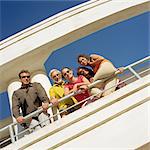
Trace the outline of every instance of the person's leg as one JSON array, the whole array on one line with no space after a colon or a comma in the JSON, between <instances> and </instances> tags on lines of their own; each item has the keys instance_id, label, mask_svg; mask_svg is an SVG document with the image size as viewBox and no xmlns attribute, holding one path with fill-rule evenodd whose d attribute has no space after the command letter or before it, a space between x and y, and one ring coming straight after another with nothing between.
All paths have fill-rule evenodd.
<instances>
[{"instance_id":1,"label":"person's leg","mask_svg":"<svg viewBox=\"0 0 150 150\"><path fill-rule=\"evenodd\" d=\"M63 101L65 102L66 105L66 108L65 109L68 109L67 111L67 115L73 112L78 109L78 106L74 106L74 107L71 106L75 105L77 103L78 103L77 100L73 97L72 98L69 98ZM71 107L71 108L70 108ZM68 108L69 108L69 109Z\"/></svg>"},{"instance_id":2,"label":"person's leg","mask_svg":"<svg viewBox=\"0 0 150 150\"><path fill-rule=\"evenodd\" d=\"M103 92L102 96L105 96L108 95L115 91L116 87L118 86L116 85L117 84L117 77L114 78L112 78L108 80L105 82L105 87L104 87L104 90L106 90L105 92ZM108 89L108 90L107 90Z\"/></svg>"},{"instance_id":3,"label":"person's leg","mask_svg":"<svg viewBox=\"0 0 150 150\"><path fill-rule=\"evenodd\" d=\"M56 115L57 113L57 106L53 106L52 108L52 112L54 116L55 115L53 118L54 121L58 120L58 115Z\"/></svg>"},{"instance_id":4,"label":"person's leg","mask_svg":"<svg viewBox=\"0 0 150 150\"><path fill-rule=\"evenodd\" d=\"M112 63L110 62L105 62L101 64L98 70L94 76L93 81L100 80L108 77L114 74L116 70L116 69Z\"/></svg>"},{"instance_id":5,"label":"person's leg","mask_svg":"<svg viewBox=\"0 0 150 150\"><path fill-rule=\"evenodd\" d=\"M65 111L65 109L61 109L59 110L61 118L66 117L64 116L68 115L68 113L69 112ZM65 112L62 112L63 111Z\"/></svg>"},{"instance_id":6,"label":"person's leg","mask_svg":"<svg viewBox=\"0 0 150 150\"><path fill-rule=\"evenodd\" d=\"M100 98L102 94L102 89L96 88L92 88L90 92L91 92L91 94L96 96Z\"/></svg>"},{"instance_id":7,"label":"person's leg","mask_svg":"<svg viewBox=\"0 0 150 150\"><path fill-rule=\"evenodd\" d=\"M41 129L41 128L38 121L34 119L32 119L31 124L30 122L29 128L31 128L30 132L36 131L40 129Z\"/></svg>"},{"instance_id":8,"label":"person's leg","mask_svg":"<svg viewBox=\"0 0 150 150\"><path fill-rule=\"evenodd\" d=\"M49 118L49 114L47 113L45 113L41 112L43 113L39 114L38 118L39 122L43 122L39 125L41 125L41 127L43 127L50 124L51 122Z\"/></svg>"},{"instance_id":9,"label":"person's leg","mask_svg":"<svg viewBox=\"0 0 150 150\"><path fill-rule=\"evenodd\" d=\"M16 128L17 126L17 132L15 132L16 138L17 140L25 136L26 135L27 135L31 132L29 131L23 132L26 128L23 126L19 124L18 124L14 127ZM17 135L18 134L20 135Z\"/></svg>"},{"instance_id":10,"label":"person's leg","mask_svg":"<svg viewBox=\"0 0 150 150\"><path fill-rule=\"evenodd\" d=\"M104 90L97 88L92 88L90 91L91 95L93 95L93 97L92 97L83 104L82 107L83 107L101 98L102 94L102 91Z\"/></svg>"}]
</instances>

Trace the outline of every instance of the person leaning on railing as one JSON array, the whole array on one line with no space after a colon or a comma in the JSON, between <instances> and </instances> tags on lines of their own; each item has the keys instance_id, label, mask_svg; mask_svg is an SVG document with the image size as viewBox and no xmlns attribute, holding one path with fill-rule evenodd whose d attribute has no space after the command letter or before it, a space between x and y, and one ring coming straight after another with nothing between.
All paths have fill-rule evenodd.
<instances>
[{"instance_id":1,"label":"person leaning on railing","mask_svg":"<svg viewBox=\"0 0 150 150\"><path fill-rule=\"evenodd\" d=\"M95 74L94 73L92 70L92 69L86 67L82 67L80 65L77 69L77 74L78 76L81 75L85 76L91 83L93 82L93 78ZM118 78L118 81L116 89L117 90L125 86L126 84L126 83L122 81L122 80ZM122 68L118 68L118 69L120 72L118 73L121 73L125 70Z\"/></svg>"},{"instance_id":2,"label":"person leaning on railing","mask_svg":"<svg viewBox=\"0 0 150 150\"><path fill-rule=\"evenodd\" d=\"M53 105L52 109L53 115L56 115L52 118L55 120L53 121L58 120L58 116L55 114L57 114L57 110L58 108L59 112L63 111L65 112L60 113L61 118L62 117L76 110L74 109L76 108L72 108L65 111L64 110L78 102L76 101L77 100L73 97L63 100L65 101L58 102L59 99L65 96L64 91L64 87L65 83L62 79L62 75L60 71L56 69L53 69L51 70L49 75L51 79L52 79L54 83L52 87L51 87L49 91L50 97L50 101Z\"/></svg>"},{"instance_id":3,"label":"person leaning on railing","mask_svg":"<svg viewBox=\"0 0 150 150\"><path fill-rule=\"evenodd\" d=\"M23 129L29 127L34 129L32 130L36 130L46 125L50 124L50 121L48 117L47 111L49 103L49 99L44 89L41 84L36 82L32 83L30 81L30 72L27 70L21 70L19 74L19 78L22 84L20 88L18 90L14 91L12 98L12 108L13 114L17 121L19 123L22 125ZM42 107L43 108L43 112L39 114L38 114L30 119L25 121L24 116L25 116L37 110ZM45 120L43 119L47 119L47 121L40 124L40 127L38 124L39 122ZM21 108L22 114L20 111Z\"/></svg>"},{"instance_id":4,"label":"person leaning on railing","mask_svg":"<svg viewBox=\"0 0 150 150\"><path fill-rule=\"evenodd\" d=\"M94 73L95 74L93 78L93 82L98 80L102 80L103 81L100 85L99 83L99 87L104 89L105 90L102 94L102 96L104 96L108 95L113 92L115 91L117 84L117 75L116 77L115 73L117 70L114 65L110 61L99 55L95 54L91 54L90 56L86 55L82 54L84 55L79 55L78 58L78 63L82 65L83 66L87 66L91 67ZM119 70L121 74L123 72L123 68L121 68ZM96 94L97 92L97 91L95 92ZM94 91L94 89L92 90ZM106 90L107 89L109 90Z\"/></svg>"},{"instance_id":5,"label":"person leaning on railing","mask_svg":"<svg viewBox=\"0 0 150 150\"><path fill-rule=\"evenodd\" d=\"M73 71L73 70L67 67L65 67L61 70L63 77L69 82L65 84L65 95L67 95L73 92L75 92L79 90L83 91L82 92L74 96L78 102L82 101L82 100L86 99L91 96L91 94L88 88L88 86L90 83L85 77L81 75L77 77L74 76ZM79 105L81 108L82 106L84 103L84 102Z\"/></svg>"}]
</instances>

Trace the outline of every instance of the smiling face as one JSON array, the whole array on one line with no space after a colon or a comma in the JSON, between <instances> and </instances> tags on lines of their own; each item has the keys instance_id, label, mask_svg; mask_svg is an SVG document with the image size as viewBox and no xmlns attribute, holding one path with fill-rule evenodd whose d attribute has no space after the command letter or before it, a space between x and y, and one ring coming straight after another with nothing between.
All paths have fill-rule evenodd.
<instances>
[{"instance_id":1,"label":"smiling face","mask_svg":"<svg viewBox=\"0 0 150 150\"><path fill-rule=\"evenodd\" d=\"M62 74L65 79L70 80L72 79L73 75L72 69L71 71L69 68L65 68L62 70Z\"/></svg>"},{"instance_id":2,"label":"smiling face","mask_svg":"<svg viewBox=\"0 0 150 150\"><path fill-rule=\"evenodd\" d=\"M51 77L54 81L54 82L58 83L62 82L62 76L60 72L56 70L52 72Z\"/></svg>"},{"instance_id":3,"label":"smiling face","mask_svg":"<svg viewBox=\"0 0 150 150\"><path fill-rule=\"evenodd\" d=\"M88 61L87 58L81 56L81 57L78 58L78 62L83 66L87 66L88 65Z\"/></svg>"},{"instance_id":4,"label":"smiling face","mask_svg":"<svg viewBox=\"0 0 150 150\"><path fill-rule=\"evenodd\" d=\"M78 70L78 74L85 76L89 74L89 71L82 68L81 68L79 69Z\"/></svg>"},{"instance_id":5,"label":"smiling face","mask_svg":"<svg viewBox=\"0 0 150 150\"><path fill-rule=\"evenodd\" d=\"M29 73L24 72L20 74L20 80L23 85L28 85L30 82L30 73Z\"/></svg>"}]
</instances>

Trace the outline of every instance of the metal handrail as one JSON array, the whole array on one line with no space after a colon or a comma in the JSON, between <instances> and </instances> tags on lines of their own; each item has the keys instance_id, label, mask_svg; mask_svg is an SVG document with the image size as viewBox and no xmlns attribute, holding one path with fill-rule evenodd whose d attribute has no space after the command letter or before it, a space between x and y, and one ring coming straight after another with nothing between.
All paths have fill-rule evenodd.
<instances>
[{"instance_id":1,"label":"metal handrail","mask_svg":"<svg viewBox=\"0 0 150 150\"><path fill-rule=\"evenodd\" d=\"M150 59L150 56L148 56L144 58L125 67L124 66L124 70L125 70L129 69L138 79L141 78L138 73L135 72L132 67L143 62L145 62L145 61ZM79 90L75 92L73 92L59 99L58 102L64 101L64 100L76 95L77 94L81 93L83 91ZM0 128L0 132L5 131L3 130L9 129L10 133L11 133L11 137L12 137L13 132L12 130L12 126L16 125L17 124L19 123L15 122L11 124L1 129ZM43 110L43 108L42 108L38 110L33 112L23 118L26 120L42 112ZM104 81L101 80L98 80L94 82L87 86L90 88L91 88L100 83ZM117 75L119 72L120 71L116 71L114 75ZM53 104L49 104L49 108L53 106ZM12 141L13 142L14 142L14 138L11 138ZM131 68L133 69L130 69Z\"/></svg>"},{"instance_id":2,"label":"metal handrail","mask_svg":"<svg viewBox=\"0 0 150 150\"><path fill-rule=\"evenodd\" d=\"M105 92L105 91L117 86L120 84L121 84L130 80L136 77L137 76L133 75L132 76L126 79L121 81L122 82L119 82L115 85L109 88L104 90L99 93L92 95L89 97L71 106L60 112L59 112L52 116L48 117L49 118L45 120L41 122L40 122L36 125L31 128L30 127L24 130L16 135L14 135L14 137L18 137L17 136L22 134L26 132L27 131L31 130L37 126L38 126L42 123L43 123L48 120L53 118L54 117L59 115L64 112L65 112L70 109L73 108L78 105L84 102L91 100L91 98L93 98L101 93ZM144 73L150 70L150 68L148 69L147 69L139 73L140 74Z\"/></svg>"}]
</instances>

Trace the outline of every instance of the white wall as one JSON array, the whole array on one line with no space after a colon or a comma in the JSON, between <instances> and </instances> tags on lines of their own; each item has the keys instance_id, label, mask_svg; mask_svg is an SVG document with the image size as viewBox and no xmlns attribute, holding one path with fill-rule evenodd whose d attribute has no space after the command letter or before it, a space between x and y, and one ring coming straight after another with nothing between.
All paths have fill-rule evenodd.
<instances>
[{"instance_id":1,"label":"white wall","mask_svg":"<svg viewBox=\"0 0 150 150\"><path fill-rule=\"evenodd\" d=\"M53 135L52 135L37 143L30 146L27 150L33 149L40 148L44 147L46 149L50 148L53 149L58 146L58 149L64 149L64 150L68 148L72 149L72 148L76 149L83 148L94 149L98 148L103 149L107 148L120 149L134 149L150 141L150 137L147 133L150 131L150 127L148 125L148 119L150 115L148 112L148 107L150 107L150 102L148 101L134 108L131 108L145 99L148 88L145 88L123 99L122 100L107 107L76 123L75 123Z\"/></svg>"},{"instance_id":2,"label":"white wall","mask_svg":"<svg viewBox=\"0 0 150 150\"><path fill-rule=\"evenodd\" d=\"M63 149L72 148L76 149L83 148L87 149L100 148L102 149L107 148L130 149L134 149L150 141L150 125L149 127L150 121L150 110L149 112L150 104L149 100L150 96L150 87L148 86L150 83L150 76L148 75L136 81L93 103L53 123L49 125L38 131L31 134L26 137L21 139L13 144L6 147L6 149L21 148L25 149L26 145L28 150L33 149L56 149L54 148Z\"/></svg>"},{"instance_id":3,"label":"white wall","mask_svg":"<svg viewBox=\"0 0 150 150\"><path fill-rule=\"evenodd\" d=\"M15 82L11 82L8 86L8 90L7 88L8 93L9 101L11 112L12 114L12 108L11 110L12 106L12 98L13 92L21 87L21 82L17 81L13 81Z\"/></svg>"},{"instance_id":4,"label":"white wall","mask_svg":"<svg viewBox=\"0 0 150 150\"><path fill-rule=\"evenodd\" d=\"M87 133L63 145L58 148L57 150L65 150L70 148L71 149L80 149L78 148L93 149L119 149L117 150L124 149L134 149L139 147L150 141L150 128L148 122L148 118L150 118L150 113L148 112L148 108L150 108L150 102L148 102L120 116L101 126L96 128L90 132Z\"/></svg>"}]
</instances>

